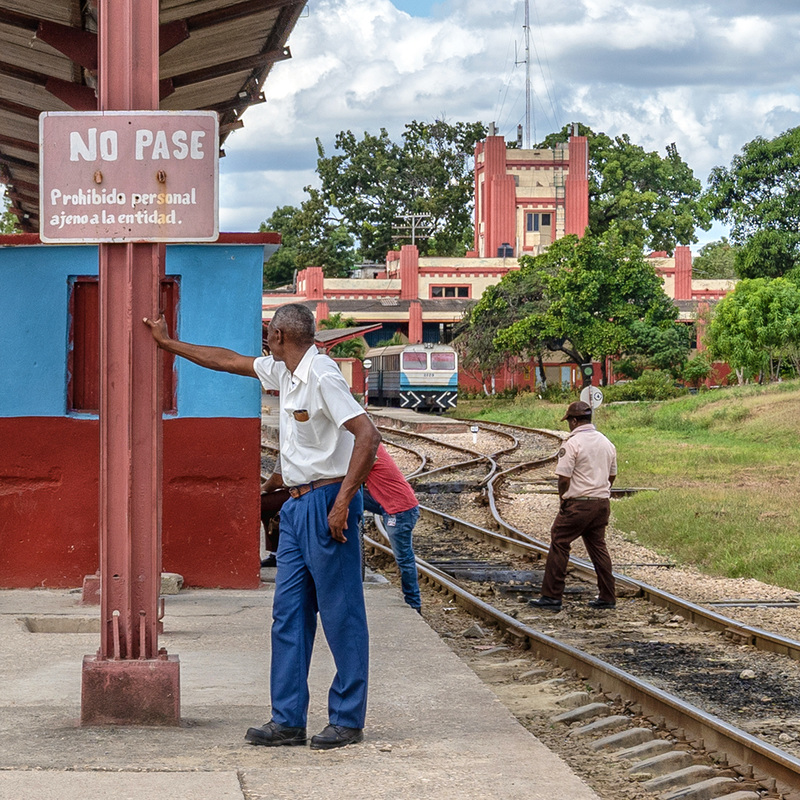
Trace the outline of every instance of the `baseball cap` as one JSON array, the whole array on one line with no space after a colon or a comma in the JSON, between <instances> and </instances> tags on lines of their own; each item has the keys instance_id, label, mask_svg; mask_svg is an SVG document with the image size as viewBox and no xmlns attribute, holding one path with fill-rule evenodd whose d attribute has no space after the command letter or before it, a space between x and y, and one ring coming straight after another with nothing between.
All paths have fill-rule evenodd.
<instances>
[{"instance_id":1,"label":"baseball cap","mask_svg":"<svg viewBox=\"0 0 800 800\"><path fill-rule=\"evenodd\" d=\"M562 418L562 422L571 417L575 418L586 417L592 417L592 410L590 405L582 401L575 401L569 405L565 414Z\"/></svg>"}]
</instances>

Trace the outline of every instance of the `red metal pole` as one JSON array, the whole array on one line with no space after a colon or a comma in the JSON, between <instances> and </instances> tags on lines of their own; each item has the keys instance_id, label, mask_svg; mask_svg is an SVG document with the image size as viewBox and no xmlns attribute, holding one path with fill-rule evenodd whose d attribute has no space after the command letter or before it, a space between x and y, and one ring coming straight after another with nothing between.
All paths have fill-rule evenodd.
<instances>
[{"instance_id":1,"label":"red metal pole","mask_svg":"<svg viewBox=\"0 0 800 800\"><path fill-rule=\"evenodd\" d=\"M152 315L159 306L159 290L163 266L159 258L159 244L99 244L101 397L100 402L100 512L101 642L97 655L84 657L81 718L83 724L180 724L179 660L158 648L158 607L161 567L160 509L161 489L161 411L157 349L141 318ZM98 0L99 111L158 110L158 51L159 0Z\"/></svg>"}]
</instances>

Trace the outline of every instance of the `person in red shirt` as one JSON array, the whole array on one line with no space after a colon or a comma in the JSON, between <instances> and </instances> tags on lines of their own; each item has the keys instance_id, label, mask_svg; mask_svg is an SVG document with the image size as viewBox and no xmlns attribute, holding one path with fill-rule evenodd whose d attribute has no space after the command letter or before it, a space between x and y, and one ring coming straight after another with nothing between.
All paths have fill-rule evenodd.
<instances>
[{"instance_id":1,"label":"person in red shirt","mask_svg":"<svg viewBox=\"0 0 800 800\"><path fill-rule=\"evenodd\" d=\"M420 515L419 504L412 488L383 445L378 446L376 461L365 481L364 510L381 515L401 577L401 586L405 602L421 614L421 600L412 537L413 530Z\"/></svg>"}]
</instances>

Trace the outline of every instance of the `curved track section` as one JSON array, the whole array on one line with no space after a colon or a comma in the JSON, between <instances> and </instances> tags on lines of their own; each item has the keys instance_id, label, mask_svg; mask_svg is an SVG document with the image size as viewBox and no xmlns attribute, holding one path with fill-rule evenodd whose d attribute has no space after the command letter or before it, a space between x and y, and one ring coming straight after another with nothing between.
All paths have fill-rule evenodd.
<instances>
[{"instance_id":1,"label":"curved track section","mask_svg":"<svg viewBox=\"0 0 800 800\"><path fill-rule=\"evenodd\" d=\"M656 723L665 720L671 729L684 731L689 738L703 741L704 750L715 753L742 775L752 776L766 786L774 779L782 792L792 793L800 783L800 760L691 704L596 657L585 653L517 621L469 592L440 570L418 559L418 571L422 579L444 592L476 616L505 630L509 636L532 651L536 657L553 661L571 670L598 687L600 692L610 698L618 694L639 707L636 712ZM364 545L374 551L392 556L389 545L364 536Z\"/></svg>"}]
</instances>

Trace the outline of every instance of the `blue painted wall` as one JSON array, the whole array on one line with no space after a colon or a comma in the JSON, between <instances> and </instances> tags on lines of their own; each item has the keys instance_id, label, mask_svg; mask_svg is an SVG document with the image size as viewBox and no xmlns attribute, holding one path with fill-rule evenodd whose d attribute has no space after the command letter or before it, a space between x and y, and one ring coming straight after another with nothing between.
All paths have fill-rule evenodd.
<instances>
[{"instance_id":1,"label":"blue painted wall","mask_svg":"<svg viewBox=\"0 0 800 800\"><path fill-rule=\"evenodd\" d=\"M69 287L70 276L98 275L96 246L21 246L0 248L0 417L37 416L66 416ZM256 356L261 352L261 292L264 249L262 245L172 245L167 248L166 272L179 278L178 335L188 341L220 346ZM260 417L260 387L257 380L205 370L182 359L176 359L178 378L177 417Z\"/></svg>"},{"instance_id":2,"label":"blue painted wall","mask_svg":"<svg viewBox=\"0 0 800 800\"><path fill-rule=\"evenodd\" d=\"M174 245L167 248L166 273L178 276L180 281L178 319L178 338L194 343L225 347L244 354L261 355L261 321L264 247L248 245ZM177 409L179 417L259 417L261 412L261 389L257 379L210 371L178 357L175 362L178 373Z\"/></svg>"}]
</instances>

